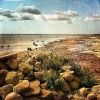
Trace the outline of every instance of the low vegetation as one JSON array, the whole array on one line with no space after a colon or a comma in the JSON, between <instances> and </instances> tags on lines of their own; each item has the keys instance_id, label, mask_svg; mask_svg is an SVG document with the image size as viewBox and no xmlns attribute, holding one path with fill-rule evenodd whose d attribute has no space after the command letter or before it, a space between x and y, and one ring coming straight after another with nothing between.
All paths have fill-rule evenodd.
<instances>
[{"instance_id":1,"label":"low vegetation","mask_svg":"<svg viewBox=\"0 0 100 100\"><path fill-rule=\"evenodd\" d=\"M73 61L65 59L66 58L59 57L56 55L51 54L47 55L43 55L38 57L38 61L41 61L43 69L47 71L51 69L57 71L55 72L60 72L62 71L61 67L66 65L70 65L72 67L71 70L75 72L73 73L78 76L81 80L80 87L85 87L89 88L95 85L96 85L97 82L96 81L93 76L89 73L89 70L85 67L82 69L80 65L74 63ZM48 84L50 87L50 89L56 90L59 86L60 84L61 86L61 82L60 81L56 81L58 80L60 75L56 74L52 75L54 74L46 74L45 79L45 80Z\"/></svg>"},{"instance_id":2,"label":"low vegetation","mask_svg":"<svg viewBox=\"0 0 100 100\"><path fill-rule=\"evenodd\" d=\"M70 63L68 64L72 66L72 70L74 70L75 75L79 76L81 80L81 86L85 87L90 88L95 85L97 84L97 82L93 75L92 76L89 72L89 69L87 67L81 68L81 66L77 64L76 64L72 61L67 62Z\"/></svg>"},{"instance_id":3,"label":"low vegetation","mask_svg":"<svg viewBox=\"0 0 100 100\"><path fill-rule=\"evenodd\" d=\"M51 91L52 90L56 90L54 91L59 90L60 90L62 85L62 82L59 78L59 74L55 72L51 73L46 73L46 76L45 74L44 79L48 85Z\"/></svg>"}]
</instances>

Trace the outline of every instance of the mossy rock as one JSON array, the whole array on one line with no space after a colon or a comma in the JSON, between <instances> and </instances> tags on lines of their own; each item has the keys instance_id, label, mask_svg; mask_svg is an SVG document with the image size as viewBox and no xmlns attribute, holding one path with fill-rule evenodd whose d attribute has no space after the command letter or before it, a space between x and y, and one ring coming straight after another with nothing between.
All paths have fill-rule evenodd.
<instances>
[{"instance_id":1,"label":"mossy rock","mask_svg":"<svg viewBox=\"0 0 100 100\"><path fill-rule=\"evenodd\" d=\"M73 89L79 89L79 83L75 81L71 81L69 84L70 88Z\"/></svg>"}]
</instances>

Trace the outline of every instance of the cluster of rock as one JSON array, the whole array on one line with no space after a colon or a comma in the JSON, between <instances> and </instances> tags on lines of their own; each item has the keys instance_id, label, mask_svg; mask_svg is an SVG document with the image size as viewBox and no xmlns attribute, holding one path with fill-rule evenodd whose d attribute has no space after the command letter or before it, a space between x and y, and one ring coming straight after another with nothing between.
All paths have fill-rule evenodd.
<instances>
[{"instance_id":1,"label":"cluster of rock","mask_svg":"<svg viewBox=\"0 0 100 100\"><path fill-rule=\"evenodd\" d=\"M45 74L45 72L42 68L41 62L38 62L35 57L31 57L33 58L29 58L26 62L21 62L19 63L16 59L12 59L5 61L0 62L0 96L2 99L0 100L100 100L100 85L94 86L92 87L91 91L89 91L87 90L89 89L84 87L80 88L80 83L81 81L79 77L73 74L75 72L70 70L70 66L65 66L61 68L65 71L62 73L60 73L61 78L62 82L61 90L53 91L50 90L47 83L45 82L43 78ZM76 93L73 95L72 96L71 90L73 90L76 89L78 90L78 93ZM49 69L48 73L51 72ZM32 74L32 78L31 76ZM65 95L65 99L64 97Z\"/></svg>"}]
</instances>

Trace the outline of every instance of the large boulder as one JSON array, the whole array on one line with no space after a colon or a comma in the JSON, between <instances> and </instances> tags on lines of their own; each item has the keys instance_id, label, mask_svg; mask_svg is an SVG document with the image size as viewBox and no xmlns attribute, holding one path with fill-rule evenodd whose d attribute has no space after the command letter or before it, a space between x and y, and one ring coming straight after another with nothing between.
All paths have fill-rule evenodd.
<instances>
[{"instance_id":1,"label":"large boulder","mask_svg":"<svg viewBox=\"0 0 100 100\"><path fill-rule=\"evenodd\" d=\"M42 89L41 92L41 99L44 100L54 100L52 92L48 90Z\"/></svg>"},{"instance_id":2,"label":"large boulder","mask_svg":"<svg viewBox=\"0 0 100 100\"><path fill-rule=\"evenodd\" d=\"M11 69L16 70L18 68L18 64L17 60L8 60L7 63Z\"/></svg>"},{"instance_id":3,"label":"large boulder","mask_svg":"<svg viewBox=\"0 0 100 100\"><path fill-rule=\"evenodd\" d=\"M44 82L43 76L44 78L45 72L43 71L39 72L34 72L34 77L35 75L36 79L42 82Z\"/></svg>"},{"instance_id":4,"label":"large boulder","mask_svg":"<svg viewBox=\"0 0 100 100\"><path fill-rule=\"evenodd\" d=\"M61 90L64 92L70 92L71 90L67 82L62 78L60 79L62 82Z\"/></svg>"},{"instance_id":5,"label":"large boulder","mask_svg":"<svg viewBox=\"0 0 100 100\"><path fill-rule=\"evenodd\" d=\"M12 92L8 94L5 98L5 100L23 100L22 96L21 95L16 93L17 92Z\"/></svg>"},{"instance_id":6,"label":"large boulder","mask_svg":"<svg viewBox=\"0 0 100 100\"><path fill-rule=\"evenodd\" d=\"M88 93L87 88L83 87L84 88L79 89L79 94L82 96L86 96Z\"/></svg>"},{"instance_id":7,"label":"large boulder","mask_svg":"<svg viewBox=\"0 0 100 100\"><path fill-rule=\"evenodd\" d=\"M29 89L29 85L30 87L29 82L28 80L22 80L20 83L13 87L13 91L17 93L20 93L28 89Z\"/></svg>"},{"instance_id":8,"label":"large boulder","mask_svg":"<svg viewBox=\"0 0 100 100\"><path fill-rule=\"evenodd\" d=\"M73 80L73 73L75 72L71 71L68 71L64 72L65 73L61 76L66 80L64 81L68 81L68 82Z\"/></svg>"},{"instance_id":9,"label":"large boulder","mask_svg":"<svg viewBox=\"0 0 100 100\"><path fill-rule=\"evenodd\" d=\"M97 94L98 93L100 93L100 85L97 85L92 87L92 91Z\"/></svg>"},{"instance_id":10,"label":"large boulder","mask_svg":"<svg viewBox=\"0 0 100 100\"><path fill-rule=\"evenodd\" d=\"M19 78L17 72L13 71L9 72L8 72L5 80L6 84L11 84L15 85L18 84L19 80Z\"/></svg>"},{"instance_id":11,"label":"large boulder","mask_svg":"<svg viewBox=\"0 0 100 100\"><path fill-rule=\"evenodd\" d=\"M18 65L20 72L21 70L24 74L28 74L29 73L33 70L32 66L30 66L30 65L25 63L21 63L20 65L19 63L19 67Z\"/></svg>"},{"instance_id":12,"label":"large boulder","mask_svg":"<svg viewBox=\"0 0 100 100\"><path fill-rule=\"evenodd\" d=\"M0 85L3 85L5 81L6 76L8 71L5 69L1 70L0 71Z\"/></svg>"},{"instance_id":13,"label":"large boulder","mask_svg":"<svg viewBox=\"0 0 100 100\"><path fill-rule=\"evenodd\" d=\"M20 93L28 89L29 89L29 85L30 87L29 82L28 80L22 80L20 83L13 87L13 91L17 93Z\"/></svg>"},{"instance_id":14,"label":"large boulder","mask_svg":"<svg viewBox=\"0 0 100 100\"><path fill-rule=\"evenodd\" d=\"M30 88L22 93L24 96L30 96L35 95L39 95L41 90L40 85L40 81L39 80L35 80L35 81L30 82Z\"/></svg>"},{"instance_id":15,"label":"large boulder","mask_svg":"<svg viewBox=\"0 0 100 100\"><path fill-rule=\"evenodd\" d=\"M73 89L79 89L79 83L75 81L71 81L69 84L70 88Z\"/></svg>"},{"instance_id":16,"label":"large boulder","mask_svg":"<svg viewBox=\"0 0 100 100\"><path fill-rule=\"evenodd\" d=\"M0 88L0 92L3 99L11 92L13 92L13 84L7 84L9 85L4 85L4 86Z\"/></svg>"}]
</instances>

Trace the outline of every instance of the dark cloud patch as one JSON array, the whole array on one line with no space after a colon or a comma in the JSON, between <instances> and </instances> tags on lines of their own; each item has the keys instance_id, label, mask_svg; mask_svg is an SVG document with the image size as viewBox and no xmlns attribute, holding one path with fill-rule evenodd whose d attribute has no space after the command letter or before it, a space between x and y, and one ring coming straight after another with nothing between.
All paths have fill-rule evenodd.
<instances>
[{"instance_id":1,"label":"dark cloud patch","mask_svg":"<svg viewBox=\"0 0 100 100\"><path fill-rule=\"evenodd\" d=\"M2 15L7 13L11 13L14 12L7 9L4 9L0 8L0 15Z\"/></svg>"},{"instance_id":2,"label":"dark cloud patch","mask_svg":"<svg viewBox=\"0 0 100 100\"><path fill-rule=\"evenodd\" d=\"M19 6L16 11L19 13L28 13L38 15L42 14L41 13L41 11L36 8L37 7L31 6Z\"/></svg>"},{"instance_id":3,"label":"dark cloud patch","mask_svg":"<svg viewBox=\"0 0 100 100\"><path fill-rule=\"evenodd\" d=\"M21 20L34 20L34 17L32 15L28 14L22 14L21 16Z\"/></svg>"}]
</instances>

